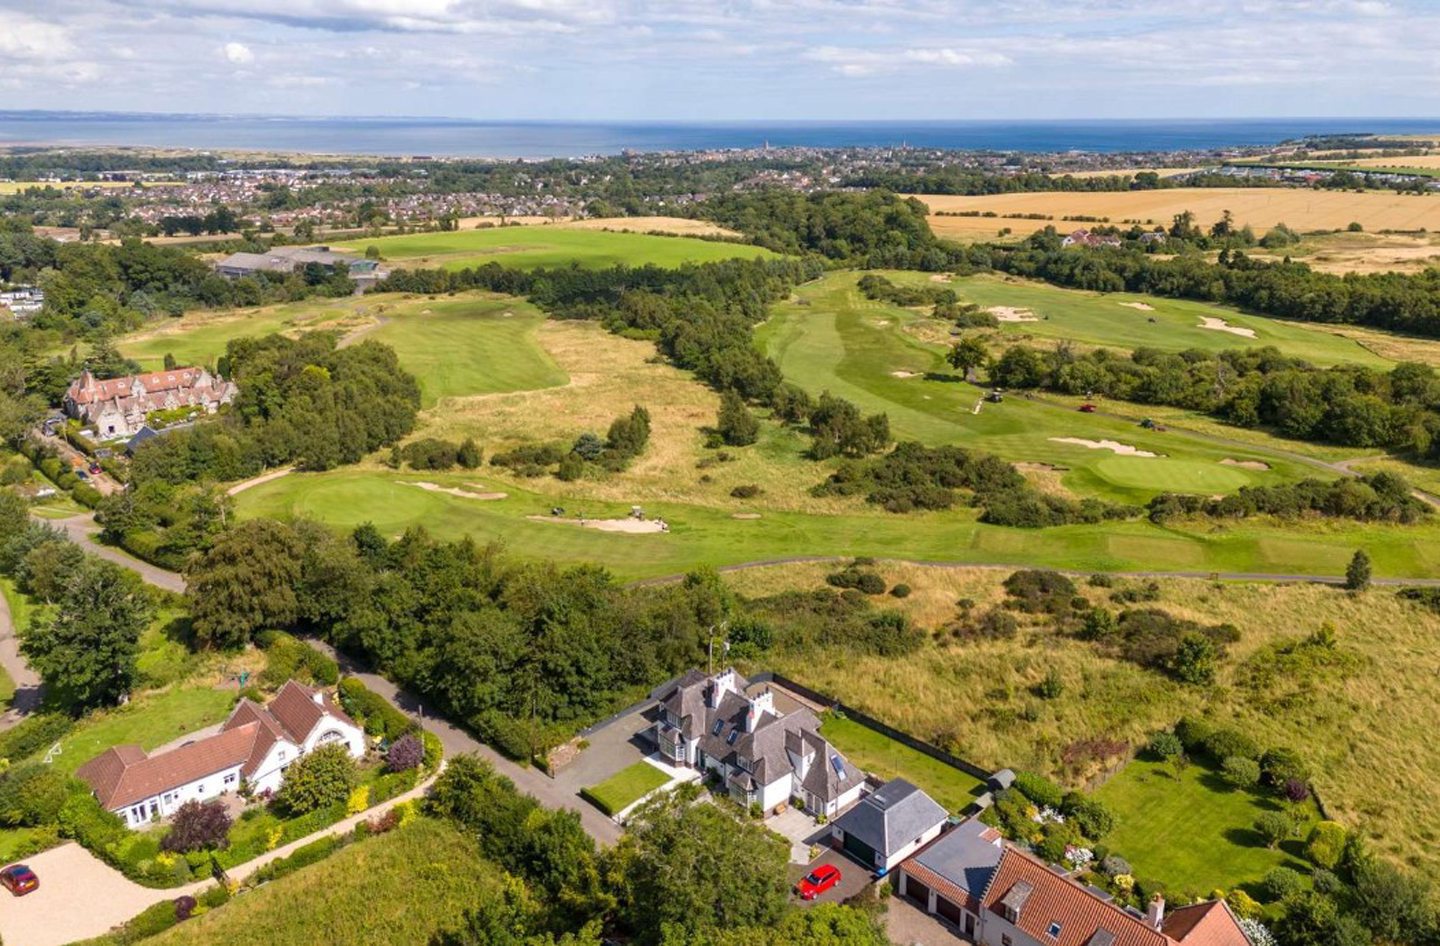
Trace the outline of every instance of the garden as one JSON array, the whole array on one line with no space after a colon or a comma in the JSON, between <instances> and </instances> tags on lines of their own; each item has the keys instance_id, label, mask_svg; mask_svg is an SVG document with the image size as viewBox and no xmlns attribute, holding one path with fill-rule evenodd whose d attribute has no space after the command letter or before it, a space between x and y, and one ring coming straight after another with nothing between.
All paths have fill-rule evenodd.
<instances>
[{"instance_id":1,"label":"garden","mask_svg":"<svg viewBox=\"0 0 1440 946\"><path fill-rule=\"evenodd\" d=\"M963 811L986 789L983 781L965 772L909 747L840 713L826 713L819 732L845 755L851 763L880 779L902 778L919 787L952 813Z\"/></svg>"},{"instance_id":2,"label":"garden","mask_svg":"<svg viewBox=\"0 0 1440 946\"><path fill-rule=\"evenodd\" d=\"M597 785L582 789L581 796L594 804L609 817L616 815L668 782L669 776L654 765L642 760L623 769Z\"/></svg>"}]
</instances>

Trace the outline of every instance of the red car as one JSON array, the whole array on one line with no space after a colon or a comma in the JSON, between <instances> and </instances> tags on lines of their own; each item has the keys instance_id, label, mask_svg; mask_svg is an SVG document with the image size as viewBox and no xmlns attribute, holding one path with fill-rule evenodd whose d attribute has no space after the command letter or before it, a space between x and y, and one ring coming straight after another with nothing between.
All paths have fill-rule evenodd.
<instances>
[{"instance_id":1,"label":"red car","mask_svg":"<svg viewBox=\"0 0 1440 946\"><path fill-rule=\"evenodd\" d=\"M841 879L841 871L835 866L826 864L819 866L799 882L796 887L796 891L802 900L810 901L815 899L838 884Z\"/></svg>"},{"instance_id":2,"label":"red car","mask_svg":"<svg viewBox=\"0 0 1440 946\"><path fill-rule=\"evenodd\" d=\"M1096 406L1091 403L1086 403L1079 406L1079 411L1083 413L1092 413L1096 412Z\"/></svg>"},{"instance_id":3,"label":"red car","mask_svg":"<svg viewBox=\"0 0 1440 946\"><path fill-rule=\"evenodd\" d=\"M22 896L38 889L39 883L37 875L27 866L23 864L13 864L0 871L0 883L15 896Z\"/></svg>"}]
</instances>

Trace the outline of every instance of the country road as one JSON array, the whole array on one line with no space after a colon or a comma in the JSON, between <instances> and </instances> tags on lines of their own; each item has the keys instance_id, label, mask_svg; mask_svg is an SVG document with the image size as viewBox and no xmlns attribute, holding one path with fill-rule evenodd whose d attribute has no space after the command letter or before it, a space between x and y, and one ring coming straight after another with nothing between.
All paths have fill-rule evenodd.
<instances>
[{"instance_id":1,"label":"country road","mask_svg":"<svg viewBox=\"0 0 1440 946\"><path fill-rule=\"evenodd\" d=\"M88 513L60 520L38 520L48 525L61 529L71 541L91 553L136 572L148 583L172 592L183 593L186 586L182 575L143 561L120 550L100 543L95 537L101 528Z\"/></svg>"}]
</instances>

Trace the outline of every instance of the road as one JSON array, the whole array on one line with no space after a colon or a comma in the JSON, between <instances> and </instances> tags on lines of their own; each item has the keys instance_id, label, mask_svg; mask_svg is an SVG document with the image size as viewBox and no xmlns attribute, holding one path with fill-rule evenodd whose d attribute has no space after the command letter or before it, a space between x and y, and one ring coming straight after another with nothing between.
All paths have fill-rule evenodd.
<instances>
[{"instance_id":1,"label":"road","mask_svg":"<svg viewBox=\"0 0 1440 946\"><path fill-rule=\"evenodd\" d=\"M185 582L182 575L143 561L120 550L98 542L95 537L100 531L100 527L88 513L64 519L56 520L37 519L42 523L62 530L70 540L89 552L136 572L149 584L180 594L185 591Z\"/></svg>"},{"instance_id":2,"label":"road","mask_svg":"<svg viewBox=\"0 0 1440 946\"><path fill-rule=\"evenodd\" d=\"M28 665L19 651L19 642L15 632L13 618L5 595L0 595L0 663L16 685L16 691L10 709L0 716L0 731L11 728L40 705L43 695L40 677Z\"/></svg>"}]
</instances>

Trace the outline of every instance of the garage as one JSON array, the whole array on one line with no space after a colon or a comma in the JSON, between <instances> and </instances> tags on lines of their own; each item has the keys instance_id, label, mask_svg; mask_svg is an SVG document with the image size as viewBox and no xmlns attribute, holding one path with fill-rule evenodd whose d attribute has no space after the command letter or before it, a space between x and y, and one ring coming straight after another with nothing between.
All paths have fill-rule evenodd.
<instances>
[{"instance_id":1,"label":"garage","mask_svg":"<svg viewBox=\"0 0 1440 946\"><path fill-rule=\"evenodd\" d=\"M941 896L937 896L936 903L936 911L938 915L952 924L957 928L961 927L962 911L959 905Z\"/></svg>"},{"instance_id":2,"label":"garage","mask_svg":"<svg viewBox=\"0 0 1440 946\"><path fill-rule=\"evenodd\" d=\"M868 866L876 864L876 857L874 849L851 833L846 831L843 842L843 850L862 864Z\"/></svg>"},{"instance_id":3,"label":"garage","mask_svg":"<svg viewBox=\"0 0 1440 946\"><path fill-rule=\"evenodd\" d=\"M928 907L930 890L926 885L917 880L914 876L907 873L906 878L906 896L922 908L928 911Z\"/></svg>"}]
</instances>

